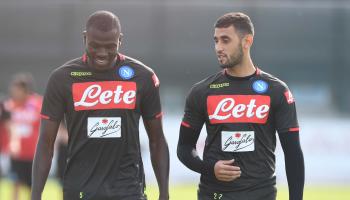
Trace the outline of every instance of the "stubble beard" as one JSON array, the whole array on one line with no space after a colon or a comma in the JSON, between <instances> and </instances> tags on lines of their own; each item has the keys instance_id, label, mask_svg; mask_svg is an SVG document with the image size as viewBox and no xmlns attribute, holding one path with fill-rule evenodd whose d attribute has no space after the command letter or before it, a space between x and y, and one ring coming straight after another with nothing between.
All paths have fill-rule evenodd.
<instances>
[{"instance_id":1,"label":"stubble beard","mask_svg":"<svg viewBox=\"0 0 350 200\"><path fill-rule=\"evenodd\" d=\"M237 46L237 50L236 52L238 53L233 54L228 57L228 61L225 63L220 64L220 67L224 69L231 68L233 68L242 63L243 57L243 50L241 44L239 44L238 48Z\"/></svg>"}]
</instances>

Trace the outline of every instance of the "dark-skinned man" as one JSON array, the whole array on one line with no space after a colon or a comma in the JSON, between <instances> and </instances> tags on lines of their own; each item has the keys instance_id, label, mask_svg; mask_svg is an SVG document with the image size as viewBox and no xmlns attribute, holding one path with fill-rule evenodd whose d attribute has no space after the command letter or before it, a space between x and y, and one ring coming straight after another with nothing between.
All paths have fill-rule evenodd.
<instances>
[{"instance_id":1,"label":"dark-skinned man","mask_svg":"<svg viewBox=\"0 0 350 200\"><path fill-rule=\"evenodd\" d=\"M63 190L65 200L85 199L100 200L142 200L147 199L144 193L145 184L143 167L140 150L139 133L139 119L142 117L148 135L152 165L158 182L159 190L159 199L168 199L169 153L162 127L162 116L159 93L159 81L153 70L136 60L119 53L122 34L118 17L109 11L97 11L90 16L86 24L86 30L83 34L86 49L83 56L68 62L54 71L49 79L43 103L41 129L33 167L33 179L32 200L40 200L51 164L55 140L60 121L65 118L68 132L67 166L64 173Z\"/></svg>"}]
</instances>

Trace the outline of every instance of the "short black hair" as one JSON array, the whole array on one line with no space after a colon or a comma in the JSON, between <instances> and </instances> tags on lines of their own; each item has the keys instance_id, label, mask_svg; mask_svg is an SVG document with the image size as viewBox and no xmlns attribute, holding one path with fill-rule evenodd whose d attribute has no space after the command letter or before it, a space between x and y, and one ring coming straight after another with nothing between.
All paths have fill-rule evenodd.
<instances>
[{"instance_id":1,"label":"short black hair","mask_svg":"<svg viewBox=\"0 0 350 200\"><path fill-rule=\"evenodd\" d=\"M89 28L93 27L99 30L100 31L106 32L115 29L117 29L118 33L121 33L121 27L119 18L113 13L108 11L100 10L101 11L97 11L90 15L87 21L86 26L86 30L87 32Z\"/></svg>"},{"instance_id":2,"label":"short black hair","mask_svg":"<svg viewBox=\"0 0 350 200\"><path fill-rule=\"evenodd\" d=\"M33 74L27 73L17 73L19 74L15 74L12 79L12 85L23 89L24 90L28 92L32 92L34 88L34 79L32 75Z\"/></svg>"},{"instance_id":3,"label":"short black hair","mask_svg":"<svg viewBox=\"0 0 350 200\"><path fill-rule=\"evenodd\" d=\"M232 13L227 13L222 16L218 18L215 24L215 28L226 28L230 26L233 26L241 38L248 34L250 34L254 35L254 27L249 16L243 13L239 12L230 12Z\"/></svg>"}]
</instances>

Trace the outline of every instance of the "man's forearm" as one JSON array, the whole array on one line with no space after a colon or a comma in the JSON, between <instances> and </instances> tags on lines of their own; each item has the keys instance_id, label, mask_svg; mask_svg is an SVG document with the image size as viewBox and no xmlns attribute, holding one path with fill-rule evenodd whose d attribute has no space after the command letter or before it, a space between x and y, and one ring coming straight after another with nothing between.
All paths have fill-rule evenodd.
<instances>
[{"instance_id":1,"label":"man's forearm","mask_svg":"<svg viewBox=\"0 0 350 200\"><path fill-rule=\"evenodd\" d=\"M302 200L303 196L305 173L304 161L303 154L300 148L299 149L295 149L295 151L289 155L286 154L285 159L286 173L288 181L289 191L289 200Z\"/></svg>"},{"instance_id":2,"label":"man's forearm","mask_svg":"<svg viewBox=\"0 0 350 200\"><path fill-rule=\"evenodd\" d=\"M196 148L196 144L200 134L200 130L197 130L180 125L180 132L179 139L177 147L177 155L180 161L187 167L192 170L201 174L205 174L207 175L214 176L214 167L215 163L205 162L199 157Z\"/></svg>"},{"instance_id":3,"label":"man's forearm","mask_svg":"<svg viewBox=\"0 0 350 200\"><path fill-rule=\"evenodd\" d=\"M53 150L47 147L44 143L39 140L33 164L32 173L32 191L31 200L41 200L41 195L45 185L51 165L52 162Z\"/></svg>"},{"instance_id":4,"label":"man's forearm","mask_svg":"<svg viewBox=\"0 0 350 200\"><path fill-rule=\"evenodd\" d=\"M288 181L289 191L289 200L301 200L303 199L304 181L305 174L304 169L304 161L302 156L298 155L296 159L292 160L286 160L286 172ZM293 160L297 160L298 164L290 164L295 161Z\"/></svg>"},{"instance_id":5,"label":"man's forearm","mask_svg":"<svg viewBox=\"0 0 350 200\"><path fill-rule=\"evenodd\" d=\"M169 153L168 146L166 142L164 137L161 137L157 143L150 143L150 149L152 165L156 176L159 188L160 198L168 199L169 191L168 192L169 178Z\"/></svg>"},{"instance_id":6,"label":"man's forearm","mask_svg":"<svg viewBox=\"0 0 350 200\"><path fill-rule=\"evenodd\" d=\"M289 190L289 200L303 200L303 194L305 178L305 171L303 153L300 145L299 134L298 132L288 132L286 133L279 133L280 141L284 152L285 158L286 173L288 182Z\"/></svg>"}]
</instances>

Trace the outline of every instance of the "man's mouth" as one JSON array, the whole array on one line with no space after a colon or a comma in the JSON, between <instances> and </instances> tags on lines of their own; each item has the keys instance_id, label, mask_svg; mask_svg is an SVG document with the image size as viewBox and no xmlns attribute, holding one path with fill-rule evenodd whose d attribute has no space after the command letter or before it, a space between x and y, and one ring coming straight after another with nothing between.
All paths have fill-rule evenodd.
<instances>
[{"instance_id":1,"label":"man's mouth","mask_svg":"<svg viewBox=\"0 0 350 200\"><path fill-rule=\"evenodd\" d=\"M226 55L224 54L217 54L217 57L220 58L226 57Z\"/></svg>"},{"instance_id":2,"label":"man's mouth","mask_svg":"<svg viewBox=\"0 0 350 200\"><path fill-rule=\"evenodd\" d=\"M223 61L222 60L227 58L226 55L222 54L218 54L217 56L219 61Z\"/></svg>"},{"instance_id":3,"label":"man's mouth","mask_svg":"<svg viewBox=\"0 0 350 200\"><path fill-rule=\"evenodd\" d=\"M96 64L100 65L104 65L108 64L108 60L106 59L96 58L95 61Z\"/></svg>"}]
</instances>

